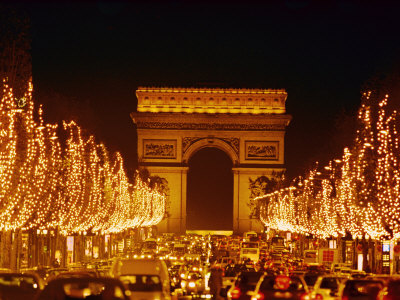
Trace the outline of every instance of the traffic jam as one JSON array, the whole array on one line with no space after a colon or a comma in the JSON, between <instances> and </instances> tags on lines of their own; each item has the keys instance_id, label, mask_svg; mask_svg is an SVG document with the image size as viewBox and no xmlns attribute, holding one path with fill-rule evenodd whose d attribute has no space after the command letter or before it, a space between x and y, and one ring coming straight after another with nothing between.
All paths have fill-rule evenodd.
<instances>
[{"instance_id":1,"label":"traffic jam","mask_svg":"<svg viewBox=\"0 0 400 300\"><path fill-rule=\"evenodd\" d=\"M374 274L352 269L349 265L336 263L324 264L314 260L313 252L305 252L301 257L289 247L285 238L279 235L269 238L255 232L247 232L242 235L203 235L193 234L181 235L165 234L138 242L130 249L111 259L98 259L65 267L55 266L41 266L16 272L6 269L0 270L0 300L34 299L39 300L71 300L75 299L108 300L124 299L147 300L171 300L197 298L220 300L366 300L393 300L400 299L400 276L383 274Z\"/></svg>"}]
</instances>

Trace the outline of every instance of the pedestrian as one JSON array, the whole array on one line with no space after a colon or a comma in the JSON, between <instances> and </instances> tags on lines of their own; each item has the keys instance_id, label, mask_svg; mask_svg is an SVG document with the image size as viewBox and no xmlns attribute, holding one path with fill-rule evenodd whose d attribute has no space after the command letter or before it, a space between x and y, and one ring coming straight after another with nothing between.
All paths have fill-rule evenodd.
<instances>
[{"instance_id":1,"label":"pedestrian","mask_svg":"<svg viewBox=\"0 0 400 300\"><path fill-rule=\"evenodd\" d=\"M60 264L57 258L56 257L53 261L53 267L55 268L59 268L60 266Z\"/></svg>"},{"instance_id":2,"label":"pedestrian","mask_svg":"<svg viewBox=\"0 0 400 300\"><path fill-rule=\"evenodd\" d=\"M209 280L209 284L210 292L212 295L212 299L214 300L218 300L220 296L220 292L222 287L222 281L223 273L221 268L219 267L213 267L212 269L211 267L211 272Z\"/></svg>"},{"instance_id":3,"label":"pedestrian","mask_svg":"<svg viewBox=\"0 0 400 300\"><path fill-rule=\"evenodd\" d=\"M366 274L367 273L371 273L371 269L369 265L367 265L365 269Z\"/></svg>"}]
</instances>

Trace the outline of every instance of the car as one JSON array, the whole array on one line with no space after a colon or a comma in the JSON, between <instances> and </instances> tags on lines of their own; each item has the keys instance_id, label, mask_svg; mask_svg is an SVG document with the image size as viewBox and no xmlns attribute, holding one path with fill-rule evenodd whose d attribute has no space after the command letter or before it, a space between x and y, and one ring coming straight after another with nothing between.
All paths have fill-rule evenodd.
<instances>
[{"instance_id":1,"label":"car","mask_svg":"<svg viewBox=\"0 0 400 300\"><path fill-rule=\"evenodd\" d=\"M347 268L351 268L351 265L347 263L332 263L331 266L331 271L332 273L336 273L340 271L340 269L344 267Z\"/></svg>"},{"instance_id":2,"label":"car","mask_svg":"<svg viewBox=\"0 0 400 300\"><path fill-rule=\"evenodd\" d=\"M66 271L62 271L55 273L47 278L47 282L48 282L55 279L56 278L70 278L75 277L73 278L90 277L99 277L97 271L93 269L71 269L73 270Z\"/></svg>"},{"instance_id":3,"label":"car","mask_svg":"<svg viewBox=\"0 0 400 300\"><path fill-rule=\"evenodd\" d=\"M187 277L186 279L181 281L181 285L182 289L183 290L185 295L189 295L198 296L204 293L206 288L204 278L201 273L197 272L189 272Z\"/></svg>"},{"instance_id":4,"label":"car","mask_svg":"<svg viewBox=\"0 0 400 300\"><path fill-rule=\"evenodd\" d=\"M315 282L313 290L311 293L311 298L317 300L335 300L339 299L339 288L340 284L344 283L348 278L343 276L335 275L323 275L318 277L317 281Z\"/></svg>"},{"instance_id":5,"label":"car","mask_svg":"<svg viewBox=\"0 0 400 300\"><path fill-rule=\"evenodd\" d=\"M240 244L238 243L232 243L230 246L230 250L236 252L240 250Z\"/></svg>"},{"instance_id":6,"label":"car","mask_svg":"<svg viewBox=\"0 0 400 300\"><path fill-rule=\"evenodd\" d=\"M314 286L319 276L324 275L322 274L317 272L311 271L306 271L303 276L306 283L309 288L312 289Z\"/></svg>"},{"instance_id":7,"label":"car","mask_svg":"<svg viewBox=\"0 0 400 300\"><path fill-rule=\"evenodd\" d=\"M387 274L372 274L374 275L369 275L365 277L365 279L372 280L377 280L382 281L385 286L386 286L389 281L393 279L393 275Z\"/></svg>"},{"instance_id":8,"label":"car","mask_svg":"<svg viewBox=\"0 0 400 300\"><path fill-rule=\"evenodd\" d=\"M248 272L247 271L239 273L234 283L231 287L227 292L227 300L250 300L250 295L246 292L253 291L257 283L261 277L265 273L261 272L252 271Z\"/></svg>"},{"instance_id":9,"label":"car","mask_svg":"<svg viewBox=\"0 0 400 300\"><path fill-rule=\"evenodd\" d=\"M47 270L47 271L45 275L44 280L47 282L52 279L56 277L59 274L64 272L68 272L69 271L68 268L54 268Z\"/></svg>"},{"instance_id":10,"label":"car","mask_svg":"<svg viewBox=\"0 0 400 300\"><path fill-rule=\"evenodd\" d=\"M350 277L353 279L359 279L364 278L368 275L367 274L365 271L359 270L352 270L350 274Z\"/></svg>"},{"instance_id":11,"label":"car","mask_svg":"<svg viewBox=\"0 0 400 300\"><path fill-rule=\"evenodd\" d=\"M237 263L236 262L236 258L234 257L222 257L217 260L217 263L223 268L224 268L229 265Z\"/></svg>"},{"instance_id":12,"label":"car","mask_svg":"<svg viewBox=\"0 0 400 300\"><path fill-rule=\"evenodd\" d=\"M225 289L225 291L229 290L232 285L234 284L236 276L237 276L240 271L240 270L237 266L235 269L235 265L228 265L225 269L223 273L222 284L222 289ZM254 269L253 267L253 271L255 271Z\"/></svg>"},{"instance_id":13,"label":"car","mask_svg":"<svg viewBox=\"0 0 400 300\"><path fill-rule=\"evenodd\" d=\"M378 280L358 279L350 279L345 282L344 287L340 294L342 300L375 300L379 292L383 289L384 285L382 281Z\"/></svg>"},{"instance_id":14,"label":"car","mask_svg":"<svg viewBox=\"0 0 400 300\"><path fill-rule=\"evenodd\" d=\"M21 273L15 272L13 273L9 272L0 273L0 299L25 300L34 298L44 287L44 283L42 279L36 274L30 273Z\"/></svg>"},{"instance_id":15,"label":"car","mask_svg":"<svg viewBox=\"0 0 400 300\"><path fill-rule=\"evenodd\" d=\"M171 296L170 289L171 287L168 269L164 261L157 258L147 259L123 259L119 258L114 263L110 271L111 276L120 280L121 280L130 292L131 299L151 299L170 300Z\"/></svg>"},{"instance_id":16,"label":"car","mask_svg":"<svg viewBox=\"0 0 400 300\"><path fill-rule=\"evenodd\" d=\"M340 267L335 269L335 273L338 274L345 276L349 276L350 277L353 270L354 269L352 269L348 267Z\"/></svg>"},{"instance_id":17,"label":"car","mask_svg":"<svg viewBox=\"0 0 400 300\"><path fill-rule=\"evenodd\" d=\"M218 245L218 250L228 250L228 242L226 241L220 241Z\"/></svg>"},{"instance_id":18,"label":"car","mask_svg":"<svg viewBox=\"0 0 400 300\"><path fill-rule=\"evenodd\" d=\"M391 279L388 281L386 286L378 293L377 300L388 300L386 299L395 300L400 300L400 278L398 277L394 277L396 278Z\"/></svg>"},{"instance_id":19,"label":"car","mask_svg":"<svg viewBox=\"0 0 400 300\"><path fill-rule=\"evenodd\" d=\"M266 299L271 300L278 300L282 299L289 300L310 300L310 292L307 285L302 277L298 276L276 275L264 274L260 279L255 288L253 292L247 293L251 295L251 300L262 300Z\"/></svg>"},{"instance_id":20,"label":"car","mask_svg":"<svg viewBox=\"0 0 400 300\"><path fill-rule=\"evenodd\" d=\"M60 278L50 281L42 291L32 299L37 300L56 300L79 299L106 300L129 300L130 293L119 280L112 278L106 278L87 277L83 278Z\"/></svg>"}]
</instances>

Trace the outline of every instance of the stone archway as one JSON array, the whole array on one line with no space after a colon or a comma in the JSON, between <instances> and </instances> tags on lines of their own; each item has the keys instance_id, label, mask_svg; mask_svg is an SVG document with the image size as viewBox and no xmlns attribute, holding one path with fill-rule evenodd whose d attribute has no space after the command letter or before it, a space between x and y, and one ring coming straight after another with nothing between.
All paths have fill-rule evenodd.
<instances>
[{"instance_id":1,"label":"stone archway","mask_svg":"<svg viewBox=\"0 0 400 300\"><path fill-rule=\"evenodd\" d=\"M203 149L209 147L220 149L231 158L233 166L233 231L237 233L252 230L261 230L262 226L258 220L251 218L249 204L250 198L249 179L254 180L261 176L272 176L272 174L284 171L284 137L286 128L292 117L286 113L285 104L287 95L284 90L254 89L216 89L174 88L139 88L136 92L138 103L138 111L130 115L137 127L139 164L149 169L150 173L166 179L169 184L170 216L158 225L159 232L169 232L182 233L186 232L187 181L188 163L191 157Z\"/></svg>"},{"instance_id":2,"label":"stone archway","mask_svg":"<svg viewBox=\"0 0 400 300\"><path fill-rule=\"evenodd\" d=\"M213 136L206 137L200 137L186 138L184 146L184 153L182 159L183 163L187 164L190 158L197 152L205 148L211 147L216 148L221 150L229 156L234 166L238 165L239 159L238 154L239 144L239 139L231 138L230 139L224 138L217 138Z\"/></svg>"},{"instance_id":3,"label":"stone archway","mask_svg":"<svg viewBox=\"0 0 400 300\"><path fill-rule=\"evenodd\" d=\"M233 231L233 182L232 161L225 152L215 147L205 147L191 155L188 165L189 167L187 181L187 230L204 230Z\"/></svg>"}]
</instances>

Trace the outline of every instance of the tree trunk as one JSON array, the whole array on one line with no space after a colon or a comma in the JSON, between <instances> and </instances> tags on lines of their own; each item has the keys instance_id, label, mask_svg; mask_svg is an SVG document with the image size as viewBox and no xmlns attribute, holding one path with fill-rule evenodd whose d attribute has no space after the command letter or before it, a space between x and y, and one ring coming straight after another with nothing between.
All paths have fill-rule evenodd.
<instances>
[{"instance_id":1,"label":"tree trunk","mask_svg":"<svg viewBox=\"0 0 400 300\"><path fill-rule=\"evenodd\" d=\"M0 266L1 268L5 268L7 266L5 266L6 248L6 233L5 231L1 231L0 236Z\"/></svg>"},{"instance_id":2,"label":"tree trunk","mask_svg":"<svg viewBox=\"0 0 400 300\"><path fill-rule=\"evenodd\" d=\"M13 234L11 248L10 267L13 272L15 272L19 271L19 263L20 243L20 235L21 231L22 230L18 229L13 232Z\"/></svg>"},{"instance_id":3,"label":"tree trunk","mask_svg":"<svg viewBox=\"0 0 400 300\"><path fill-rule=\"evenodd\" d=\"M362 242L362 248L363 260L363 264L362 269L365 271L370 270L369 265L368 256L369 248L369 244L366 239L365 236L365 232L362 237L361 244ZM368 265L368 269L367 267Z\"/></svg>"}]
</instances>

